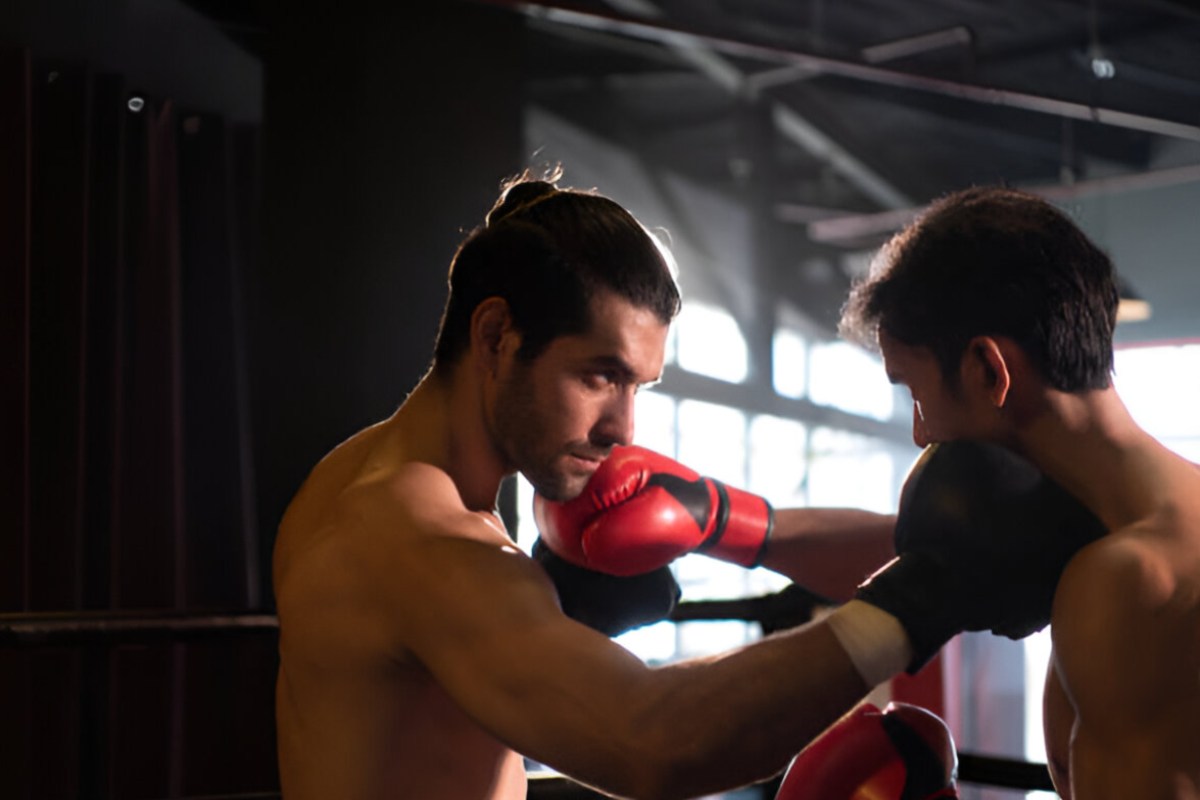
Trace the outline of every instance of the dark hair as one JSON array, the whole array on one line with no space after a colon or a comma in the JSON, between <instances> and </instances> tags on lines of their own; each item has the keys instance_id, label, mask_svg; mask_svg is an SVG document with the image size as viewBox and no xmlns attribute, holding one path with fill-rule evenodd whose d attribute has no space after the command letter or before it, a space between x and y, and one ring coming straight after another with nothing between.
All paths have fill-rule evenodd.
<instances>
[{"instance_id":1,"label":"dark hair","mask_svg":"<svg viewBox=\"0 0 1200 800\"><path fill-rule=\"evenodd\" d=\"M1066 392L1108 387L1113 364L1112 339L1119 296L1112 261L1062 212L1037 196L1004 187L971 188L942 198L879 250L867 278L852 289L838 326L844 337L875 348L880 329L906 345L927 347L935 354L944 376L957 386L958 366L971 338L982 334L1012 337L1025 351L1052 387Z\"/></svg>"},{"instance_id":2,"label":"dark hair","mask_svg":"<svg viewBox=\"0 0 1200 800\"><path fill-rule=\"evenodd\" d=\"M555 187L557 173L544 180L534 179L528 172L507 182L483 225L471 233L459 248L450 266L448 296L435 349L435 366L453 363L468 347L470 317L480 302L494 296L506 300L523 341L517 356L528 361L538 356L555 337L586 332L591 326L590 301L599 290L611 290L636 305L651 310L667 325L679 311L680 298L667 252L631 214L614 201L595 192Z\"/></svg>"}]
</instances>

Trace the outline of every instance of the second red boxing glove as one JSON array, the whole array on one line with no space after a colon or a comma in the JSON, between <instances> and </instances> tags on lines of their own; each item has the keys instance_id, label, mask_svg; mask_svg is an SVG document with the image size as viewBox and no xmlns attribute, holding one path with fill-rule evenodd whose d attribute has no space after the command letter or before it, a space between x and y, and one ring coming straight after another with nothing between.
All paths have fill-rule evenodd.
<instances>
[{"instance_id":1,"label":"second red boxing glove","mask_svg":"<svg viewBox=\"0 0 1200 800\"><path fill-rule=\"evenodd\" d=\"M563 503L534 497L535 520L544 543L562 557L581 566L615 575L632 575L652 571L692 551L751 568L761 561L773 524L773 509L765 499L706 477L665 456L637 446L618 446L594 473L580 496Z\"/></svg>"},{"instance_id":2,"label":"second red boxing glove","mask_svg":"<svg viewBox=\"0 0 1200 800\"><path fill-rule=\"evenodd\" d=\"M786 772L775 800L949 800L959 797L956 786L958 760L953 738L944 721L926 709L906 703L890 703L883 711L865 702L854 709L806 747L794 760Z\"/></svg>"}]
</instances>

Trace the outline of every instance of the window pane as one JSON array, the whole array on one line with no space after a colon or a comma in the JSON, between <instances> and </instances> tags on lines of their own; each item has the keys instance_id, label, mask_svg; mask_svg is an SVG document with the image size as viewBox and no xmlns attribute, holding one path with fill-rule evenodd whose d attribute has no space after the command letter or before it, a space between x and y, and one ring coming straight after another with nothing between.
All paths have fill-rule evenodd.
<instances>
[{"instance_id":1,"label":"window pane","mask_svg":"<svg viewBox=\"0 0 1200 800\"><path fill-rule=\"evenodd\" d=\"M804 337L790 330L781 329L776 331L773 338L772 361L772 380L774 390L782 396L795 399L802 398L805 394L807 382L807 343Z\"/></svg>"},{"instance_id":2,"label":"window pane","mask_svg":"<svg viewBox=\"0 0 1200 800\"><path fill-rule=\"evenodd\" d=\"M806 500L805 486L807 431L803 424L794 420L765 415L757 415L751 420L749 438L749 479L746 488L765 497L777 507L804 505Z\"/></svg>"},{"instance_id":3,"label":"window pane","mask_svg":"<svg viewBox=\"0 0 1200 800\"><path fill-rule=\"evenodd\" d=\"M801 422L767 415L757 415L751 420L748 441L749 479L745 488L764 497L776 508L786 508L806 505L806 463L807 429ZM791 582L783 576L766 569L743 570L742 595L747 596L759 596L781 590Z\"/></svg>"},{"instance_id":4,"label":"window pane","mask_svg":"<svg viewBox=\"0 0 1200 800\"><path fill-rule=\"evenodd\" d=\"M888 420L893 416L895 394L879 359L859 347L846 342L826 342L812 347L809 392L813 402L881 420Z\"/></svg>"},{"instance_id":5,"label":"window pane","mask_svg":"<svg viewBox=\"0 0 1200 800\"><path fill-rule=\"evenodd\" d=\"M634 443L638 445L674 458L676 450L675 400L672 396L649 390L638 392L635 398L635 412Z\"/></svg>"},{"instance_id":6,"label":"window pane","mask_svg":"<svg viewBox=\"0 0 1200 800\"><path fill-rule=\"evenodd\" d=\"M1131 414L1138 423L1167 446L1194 462L1200 460L1200 416L1195 412L1200 406L1200 345L1175 346L1120 349L1115 354L1114 383Z\"/></svg>"},{"instance_id":7,"label":"window pane","mask_svg":"<svg viewBox=\"0 0 1200 800\"><path fill-rule=\"evenodd\" d=\"M680 367L691 372L735 383L745 381L748 368L748 354L746 342L735 319L723 309L698 303L684 305L675 325L677 340L677 359Z\"/></svg>"},{"instance_id":8,"label":"window pane","mask_svg":"<svg viewBox=\"0 0 1200 800\"><path fill-rule=\"evenodd\" d=\"M818 428L813 430L809 464L808 489L809 504L816 507L835 506L850 506L885 513L895 512L895 505L897 469L892 455L886 445L875 438L828 428Z\"/></svg>"},{"instance_id":9,"label":"window pane","mask_svg":"<svg viewBox=\"0 0 1200 800\"><path fill-rule=\"evenodd\" d=\"M697 472L739 487L746 486L746 421L743 412L734 408L685 398L678 403L678 452L680 461Z\"/></svg>"}]
</instances>

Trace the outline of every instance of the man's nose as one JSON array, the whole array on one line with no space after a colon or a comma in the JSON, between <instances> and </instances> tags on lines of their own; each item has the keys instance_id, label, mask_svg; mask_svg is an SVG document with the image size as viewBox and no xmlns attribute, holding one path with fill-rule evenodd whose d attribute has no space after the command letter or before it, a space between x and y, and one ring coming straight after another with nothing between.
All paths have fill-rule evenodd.
<instances>
[{"instance_id":1,"label":"man's nose","mask_svg":"<svg viewBox=\"0 0 1200 800\"><path fill-rule=\"evenodd\" d=\"M634 389L620 390L607 404L598 432L607 445L628 445L632 443L634 432L634 414L635 396Z\"/></svg>"}]
</instances>

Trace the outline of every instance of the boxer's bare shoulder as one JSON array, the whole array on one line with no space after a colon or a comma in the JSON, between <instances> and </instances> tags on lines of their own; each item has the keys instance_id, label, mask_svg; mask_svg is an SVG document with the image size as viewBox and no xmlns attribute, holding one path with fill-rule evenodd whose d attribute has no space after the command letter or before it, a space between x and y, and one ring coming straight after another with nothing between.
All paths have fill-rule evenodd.
<instances>
[{"instance_id":1,"label":"boxer's bare shoulder","mask_svg":"<svg viewBox=\"0 0 1200 800\"><path fill-rule=\"evenodd\" d=\"M402 447L389 440L386 428L377 425L344 442L317 465L287 511L280 528L274 555L275 587L281 616L302 603L310 612L303 617L338 615L353 616L357 628L378 617L379 628L396 634L396 606L418 605L430 574L438 574L447 561L461 555L465 541L483 544L490 550L513 547L500 521L493 513L468 510L448 472L432 464L408 458ZM390 649L394 654L403 648L396 642Z\"/></svg>"},{"instance_id":2,"label":"boxer's bare shoulder","mask_svg":"<svg viewBox=\"0 0 1200 800\"><path fill-rule=\"evenodd\" d=\"M448 473L430 464L405 459L401 450L387 444L385 430L375 426L346 441L317 465L285 515L275 552L275 586L281 629L277 710L281 777L288 797L373 797L399 794L432 798L523 797L525 780L521 759L481 729L450 698L413 651L439 625L439 598L430 591L446 579L447 563L456 551L475 549L496 551L510 543L492 514L468 511Z\"/></svg>"}]
</instances>

